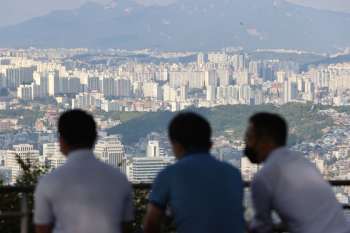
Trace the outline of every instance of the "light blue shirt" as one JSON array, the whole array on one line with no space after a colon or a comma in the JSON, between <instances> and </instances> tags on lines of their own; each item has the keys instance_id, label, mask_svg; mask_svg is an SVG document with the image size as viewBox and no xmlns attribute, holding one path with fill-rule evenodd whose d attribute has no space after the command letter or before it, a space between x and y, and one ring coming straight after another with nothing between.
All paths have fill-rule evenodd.
<instances>
[{"instance_id":1,"label":"light blue shirt","mask_svg":"<svg viewBox=\"0 0 350 233\"><path fill-rule=\"evenodd\" d=\"M212 157L207 150L197 149L189 152L179 161L175 164L168 167L159 173L152 187L151 203L160 208L165 208L169 203L173 211L177 232L182 233L212 233L216 232L225 233L244 233L244 226L242 201L243 191L243 183L240 172L235 168Z\"/></svg>"}]
</instances>

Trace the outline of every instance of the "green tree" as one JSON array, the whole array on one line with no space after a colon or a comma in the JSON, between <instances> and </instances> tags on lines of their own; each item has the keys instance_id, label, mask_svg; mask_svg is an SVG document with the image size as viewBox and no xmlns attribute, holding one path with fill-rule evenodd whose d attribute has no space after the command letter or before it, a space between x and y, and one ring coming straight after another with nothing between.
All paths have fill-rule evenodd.
<instances>
[{"instance_id":1,"label":"green tree","mask_svg":"<svg viewBox=\"0 0 350 233\"><path fill-rule=\"evenodd\" d=\"M11 93L7 90L9 89L3 88L1 88L0 92L0 96L7 96Z\"/></svg>"},{"instance_id":2,"label":"green tree","mask_svg":"<svg viewBox=\"0 0 350 233\"><path fill-rule=\"evenodd\" d=\"M23 160L16 154L16 160L20 167L22 171L18 177L16 181L16 185L35 185L38 181L42 175L48 172L48 168L40 166L37 162L34 162L29 159ZM20 210L20 193L0 193L0 212L14 212ZM0 232L8 233L15 232L20 232L20 218L3 218L0 227ZM28 193L28 207L30 211L34 209L34 193ZM29 233L35 233L34 225L30 217L29 226ZM0 185L4 185L4 179L0 180Z\"/></svg>"}]
</instances>

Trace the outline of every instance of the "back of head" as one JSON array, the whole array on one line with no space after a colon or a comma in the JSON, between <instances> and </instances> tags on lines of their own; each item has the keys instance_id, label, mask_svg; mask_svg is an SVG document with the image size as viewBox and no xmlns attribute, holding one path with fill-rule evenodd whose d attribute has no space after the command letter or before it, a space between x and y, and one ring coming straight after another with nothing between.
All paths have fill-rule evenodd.
<instances>
[{"instance_id":1,"label":"back of head","mask_svg":"<svg viewBox=\"0 0 350 233\"><path fill-rule=\"evenodd\" d=\"M179 143L187 150L195 148L208 148L211 144L210 139L211 135L211 131L209 123L202 117L194 113L188 112L181 112L172 120L169 126L169 136L171 141L176 141Z\"/></svg>"},{"instance_id":2,"label":"back of head","mask_svg":"<svg viewBox=\"0 0 350 233\"><path fill-rule=\"evenodd\" d=\"M73 147L93 147L94 142L96 138L96 125L94 120L92 116L81 110L72 110L66 112L61 115L58 124L58 130L60 137L63 137L68 144Z\"/></svg>"},{"instance_id":3,"label":"back of head","mask_svg":"<svg viewBox=\"0 0 350 233\"><path fill-rule=\"evenodd\" d=\"M276 114L266 113L257 113L250 118L250 122L253 123L253 127L256 137L260 137L265 134L266 135L273 140L274 143L279 146L282 146L286 144L287 132L287 125L284 119L280 116Z\"/></svg>"}]
</instances>

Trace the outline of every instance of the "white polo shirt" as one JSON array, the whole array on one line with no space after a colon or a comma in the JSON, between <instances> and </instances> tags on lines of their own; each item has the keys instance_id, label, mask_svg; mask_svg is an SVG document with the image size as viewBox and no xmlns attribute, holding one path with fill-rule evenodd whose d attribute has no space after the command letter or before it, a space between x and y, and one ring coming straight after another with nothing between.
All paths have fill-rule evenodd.
<instances>
[{"instance_id":1,"label":"white polo shirt","mask_svg":"<svg viewBox=\"0 0 350 233\"><path fill-rule=\"evenodd\" d=\"M87 149L72 151L68 156L67 163L43 177L36 186L35 195L35 200L34 223L38 225L43 225L54 224L53 233L121 233L121 222L133 221L133 211L132 190L131 185L123 174L116 169L96 159L92 151Z\"/></svg>"},{"instance_id":2,"label":"white polo shirt","mask_svg":"<svg viewBox=\"0 0 350 233\"><path fill-rule=\"evenodd\" d=\"M264 164L264 166L254 177L251 186L252 198L255 211L255 215L252 221L251 228L252 232L257 233L264 233L273 232L273 226L271 216L271 210L276 210L287 229L291 233L350 233L350 225L345 216L341 206L337 200L328 182L324 180L315 165L295 152L290 151L287 147L280 147L271 152Z\"/></svg>"}]
</instances>

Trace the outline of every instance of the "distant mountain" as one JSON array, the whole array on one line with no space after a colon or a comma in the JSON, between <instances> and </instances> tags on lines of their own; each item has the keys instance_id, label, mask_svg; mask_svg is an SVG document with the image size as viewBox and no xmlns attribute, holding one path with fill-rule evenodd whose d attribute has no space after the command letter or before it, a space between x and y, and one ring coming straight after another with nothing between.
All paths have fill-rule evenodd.
<instances>
[{"instance_id":1,"label":"distant mountain","mask_svg":"<svg viewBox=\"0 0 350 233\"><path fill-rule=\"evenodd\" d=\"M242 46L247 50L262 48L275 49L279 48L323 52L334 50L334 44L341 47L350 46L350 14L328 11L323 11L300 6L281 0L179 0L173 4L163 7L156 5L145 7L133 1L125 0L124 1L112 2L105 6L90 2L74 10L66 11L55 11L43 17L33 19L14 26L10 26L0 29L0 47L9 47L24 48L32 46L39 48L72 47L98 47L102 48L139 49L151 48L156 44L162 44L165 51L220 51L222 47L233 46Z\"/></svg>"},{"instance_id":2,"label":"distant mountain","mask_svg":"<svg viewBox=\"0 0 350 233\"><path fill-rule=\"evenodd\" d=\"M317 66L321 64L327 64L325 65L341 63L346 62L350 62L350 54L346 54L344 55L340 55L336 57L331 58L327 58L321 59L316 61L303 64L300 66L300 70L301 72L303 71L307 72L308 70L308 65L315 65Z\"/></svg>"},{"instance_id":3,"label":"distant mountain","mask_svg":"<svg viewBox=\"0 0 350 233\"><path fill-rule=\"evenodd\" d=\"M0 7L0 28L6 26L18 24L24 22L33 18L37 16L33 13L29 11L16 7L10 6L6 6L6 5Z\"/></svg>"}]
</instances>

